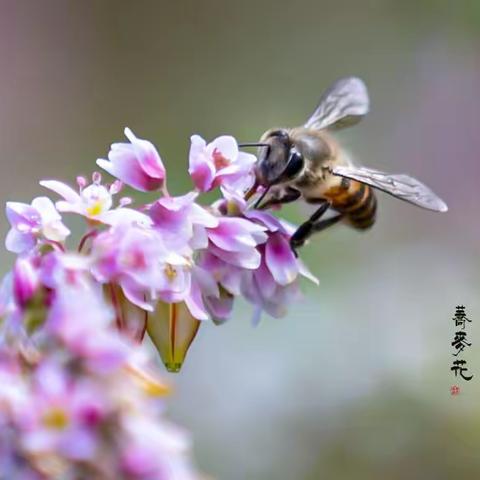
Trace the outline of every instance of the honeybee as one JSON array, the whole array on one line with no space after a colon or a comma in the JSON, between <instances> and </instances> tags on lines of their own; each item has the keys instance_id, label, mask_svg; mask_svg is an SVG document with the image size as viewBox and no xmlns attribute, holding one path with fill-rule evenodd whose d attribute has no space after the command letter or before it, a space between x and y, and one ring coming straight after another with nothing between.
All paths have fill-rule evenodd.
<instances>
[{"instance_id":1,"label":"honeybee","mask_svg":"<svg viewBox=\"0 0 480 480\"><path fill-rule=\"evenodd\" d=\"M256 187L263 186L264 192L256 203L256 208L265 208L294 201L301 198L309 203L318 204L318 208L308 220L301 224L291 238L291 246L294 252L313 234L341 221L359 230L366 230L375 223L377 202L373 188L380 190L425 209L442 212L448 211L447 205L425 185L413 177L403 174L393 174L355 165L347 153L332 135L332 131L352 126L360 121L369 111L369 97L364 81L355 77L346 77L338 80L323 94L316 109L303 126L292 128L274 128L265 132L258 143L244 144L240 146L260 146L256 168ZM335 213L328 218L321 219L329 209Z\"/></svg>"}]
</instances>

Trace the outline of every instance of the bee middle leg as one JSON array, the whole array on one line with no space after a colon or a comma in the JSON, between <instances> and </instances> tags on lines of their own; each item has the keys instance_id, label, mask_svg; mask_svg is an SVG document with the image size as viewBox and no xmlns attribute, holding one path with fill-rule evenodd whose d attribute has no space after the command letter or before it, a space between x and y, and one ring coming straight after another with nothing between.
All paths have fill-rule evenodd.
<instances>
[{"instance_id":1,"label":"bee middle leg","mask_svg":"<svg viewBox=\"0 0 480 480\"><path fill-rule=\"evenodd\" d=\"M340 214L320 221L321 218L331 205L330 201L325 201L314 213L309 219L299 226L290 239L290 246L295 255L298 256L297 249L305 244L305 242L313 233L321 231L338 222L344 216Z\"/></svg>"},{"instance_id":2,"label":"bee middle leg","mask_svg":"<svg viewBox=\"0 0 480 480\"><path fill-rule=\"evenodd\" d=\"M316 224L328 209L330 208L331 204L329 201L325 200L316 211L312 214L310 218L299 226L290 239L290 246L297 257L296 249L302 246L311 234L315 231L314 228Z\"/></svg>"}]
</instances>

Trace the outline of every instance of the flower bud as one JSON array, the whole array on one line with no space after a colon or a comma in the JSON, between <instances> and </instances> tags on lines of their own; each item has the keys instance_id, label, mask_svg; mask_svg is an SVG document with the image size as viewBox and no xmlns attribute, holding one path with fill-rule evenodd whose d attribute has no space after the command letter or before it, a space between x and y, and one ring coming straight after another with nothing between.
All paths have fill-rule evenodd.
<instances>
[{"instance_id":1,"label":"flower bud","mask_svg":"<svg viewBox=\"0 0 480 480\"><path fill-rule=\"evenodd\" d=\"M34 296L38 290L40 283L38 273L35 269L30 259L23 257L18 257L15 263L13 271L13 289L15 301L22 309L27 307L29 302Z\"/></svg>"},{"instance_id":2,"label":"flower bud","mask_svg":"<svg viewBox=\"0 0 480 480\"><path fill-rule=\"evenodd\" d=\"M193 317L188 308L184 302L167 304L163 302L159 302L154 312L148 314L147 327L147 331L151 339L158 351L168 371L173 372L178 372L181 368L189 348L195 337L198 331L200 321Z\"/></svg>"},{"instance_id":3,"label":"flower bud","mask_svg":"<svg viewBox=\"0 0 480 480\"><path fill-rule=\"evenodd\" d=\"M124 183L140 191L154 191L165 187L166 171L160 156L153 144L146 140L137 138L130 129L126 128L125 134L130 143L116 143L112 145L108 155L108 160L104 159L98 159L96 164Z\"/></svg>"}]
</instances>

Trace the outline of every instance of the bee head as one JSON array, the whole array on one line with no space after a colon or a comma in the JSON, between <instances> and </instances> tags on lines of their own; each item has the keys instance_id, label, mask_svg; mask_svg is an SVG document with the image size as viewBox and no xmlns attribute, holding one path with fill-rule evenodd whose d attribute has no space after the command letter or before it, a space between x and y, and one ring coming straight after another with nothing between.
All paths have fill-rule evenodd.
<instances>
[{"instance_id":1,"label":"bee head","mask_svg":"<svg viewBox=\"0 0 480 480\"><path fill-rule=\"evenodd\" d=\"M287 182L296 178L303 168L304 164L304 158L293 145L287 130L281 129L267 131L262 137L262 141L267 146L260 148L256 170L256 175L258 183L264 186L270 186L281 183Z\"/></svg>"}]
</instances>

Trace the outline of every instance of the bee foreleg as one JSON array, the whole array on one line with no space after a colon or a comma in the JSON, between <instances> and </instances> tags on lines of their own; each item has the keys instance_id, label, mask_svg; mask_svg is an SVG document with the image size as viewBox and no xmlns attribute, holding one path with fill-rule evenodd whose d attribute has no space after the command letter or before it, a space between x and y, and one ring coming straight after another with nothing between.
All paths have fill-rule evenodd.
<instances>
[{"instance_id":1,"label":"bee foreleg","mask_svg":"<svg viewBox=\"0 0 480 480\"><path fill-rule=\"evenodd\" d=\"M290 239L290 245L293 252L297 255L296 249L302 246L312 233L316 231L316 226L321 218L331 205L329 201L325 200L322 204L314 213L309 219L299 226Z\"/></svg>"}]
</instances>

